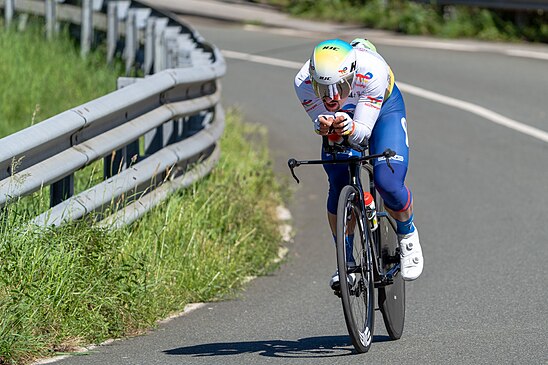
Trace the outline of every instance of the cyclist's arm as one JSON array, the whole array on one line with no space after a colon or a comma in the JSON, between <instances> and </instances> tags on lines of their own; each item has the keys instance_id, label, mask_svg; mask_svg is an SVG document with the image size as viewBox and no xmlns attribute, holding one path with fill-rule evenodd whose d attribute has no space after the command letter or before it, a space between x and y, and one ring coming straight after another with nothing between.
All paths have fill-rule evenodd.
<instances>
[{"instance_id":1,"label":"cyclist's arm","mask_svg":"<svg viewBox=\"0 0 548 365\"><path fill-rule=\"evenodd\" d=\"M358 69L353 91L360 94L354 113L354 121L356 125L355 131L350 138L356 143L360 143L365 139L369 139L376 122L379 116L382 105L384 101L386 91L389 87L390 80L391 76L388 65L381 59L368 54L366 63L368 67L364 70Z\"/></svg>"},{"instance_id":2,"label":"cyclist's arm","mask_svg":"<svg viewBox=\"0 0 548 365\"><path fill-rule=\"evenodd\" d=\"M294 82L296 94L303 107L313 122L321 115L325 115L334 116L334 113L331 113L326 110L321 99L317 97L312 88L308 70L309 68L309 60L303 66L296 76Z\"/></svg>"}]
</instances>

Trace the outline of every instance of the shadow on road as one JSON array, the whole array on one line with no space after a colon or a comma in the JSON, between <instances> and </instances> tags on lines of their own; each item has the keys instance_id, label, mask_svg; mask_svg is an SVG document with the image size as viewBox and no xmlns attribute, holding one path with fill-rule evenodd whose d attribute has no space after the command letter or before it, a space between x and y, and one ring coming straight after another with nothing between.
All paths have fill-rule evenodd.
<instances>
[{"instance_id":1,"label":"shadow on road","mask_svg":"<svg viewBox=\"0 0 548 365\"><path fill-rule=\"evenodd\" d=\"M229 342L205 344L178 348L164 351L167 355L184 355L196 357L204 357L238 355L252 353L257 353L262 356L273 357L309 358L320 357L335 357L351 355L356 353L348 336L324 336L320 337L313 337L300 339L295 341L287 340L254 341L244 342ZM373 342L382 342L391 340L388 336L374 336Z\"/></svg>"}]
</instances>

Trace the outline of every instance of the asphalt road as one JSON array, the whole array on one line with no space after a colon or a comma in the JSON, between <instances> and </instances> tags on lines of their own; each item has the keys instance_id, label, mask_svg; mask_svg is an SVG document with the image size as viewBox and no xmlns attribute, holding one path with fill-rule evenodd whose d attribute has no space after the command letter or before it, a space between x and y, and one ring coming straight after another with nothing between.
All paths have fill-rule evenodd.
<instances>
[{"instance_id":1,"label":"asphalt road","mask_svg":"<svg viewBox=\"0 0 548 365\"><path fill-rule=\"evenodd\" d=\"M326 180L321 168L301 168L298 172L302 182L297 186L290 178L285 162L291 157L310 158L319 156L320 143L294 94L292 83L295 69L227 58L229 72L223 81L223 102L226 107L238 106L247 121L264 124L269 130L269 143L277 174L294 193L290 205L296 235L286 262L275 274L252 281L237 299L213 303L167 323L149 334L100 347L85 355L61 360L61 364L299 364L544 364L548 363L547 339L548 307L547 263L548 211L548 143L495 124L475 114L428 100L405 92L411 148L411 164L408 182L414 193L416 217L425 256L425 270L420 279L407 285L407 308L404 335L399 341L389 341L378 311L373 347L368 354L356 355L347 336L340 302L328 288L328 281L335 268L335 255L325 217ZM464 52L380 45L379 49L394 70L398 81L476 104L518 121L548 131L548 62L485 52ZM318 39L260 31L247 31L238 26L194 22L195 26L206 39L222 49L260 55L304 63Z\"/></svg>"}]
</instances>

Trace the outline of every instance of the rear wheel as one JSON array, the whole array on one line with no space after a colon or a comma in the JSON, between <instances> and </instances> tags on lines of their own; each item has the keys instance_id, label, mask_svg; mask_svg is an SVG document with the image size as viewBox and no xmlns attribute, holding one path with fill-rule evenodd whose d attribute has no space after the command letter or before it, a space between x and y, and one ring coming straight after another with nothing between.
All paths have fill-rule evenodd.
<instances>
[{"instance_id":1,"label":"rear wheel","mask_svg":"<svg viewBox=\"0 0 548 365\"><path fill-rule=\"evenodd\" d=\"M374 323L374 283L371 250L365 237L369 234L364 226L363 211L359 208L360 202L357 190L351 186L345 186L341 192L338 203L337 218L337 262L339 274L341 296L346 325L353 344L357 351L361 353L368 351L372 342ZM349 237L353 238L353 245L348 244Z\"/></svg>"},{"instance_id":2,"label":"rear wheel","mask_svg":"<svg viewBox=\"0 0 548 365\"><path fill-rule=\"evenodd\" d=\"M391 339L399 339L402 335L404 327L405 313L405 282L399 272L393 279L393 283L379 288L378 291L378 305L383 316L384 324ZM399 264L399 259L398 240L395 232L387 217L382 217L379 222L379 227L375 233L378 240L380 240L380 246L382 270L385 272L389 271L394 265ZM378 211L384 211L382 199L378 198Z\"/></svg>"}]
</instances>

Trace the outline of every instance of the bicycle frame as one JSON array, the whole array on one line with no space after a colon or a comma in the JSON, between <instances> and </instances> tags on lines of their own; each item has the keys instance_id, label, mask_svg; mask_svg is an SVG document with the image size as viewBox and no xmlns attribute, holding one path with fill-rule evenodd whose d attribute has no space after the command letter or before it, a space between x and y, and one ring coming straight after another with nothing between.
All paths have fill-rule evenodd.
<instances>
[{"instance_id":1,"label":"bicycle frame","mask_svg":"<svg viewBox=\"0 0 548 365\"><path fill-rule=\"evenodd\" d=\"M333 160L302 160L288 159L288 165L295 180L300 184L300 181L295 174L294 168L303 165L347 164L349 167L350 179L348 185L352 185L359 192L358 196L360 209L365 212L364 191L360 175L362 167L368 172L370 184L369 190L376 200L376 192L373 177L373 168L370 161L376 158L385 158L389 168L393 171L390 161L391 157L395 156L395 152L387 148L383 153L372 155L365 155L362 151L362 156L342 159L336 159L337 153L342 150L333 150ZM382 258L380 250L380 239L373 237L373 244L370 245L373 251L374 263L375 268L374 275L378 280L375 281L375 287L380 287L392 284L394 277L400 270L399 258L392 258L389 262L394 264L389 271L385 272L381 262ZM363 231L366 236L364 241L369 244L371 238L378 234L378 230L371 232L365 213L363 214L363 222L357 223L362 225L367 228ZM385 211L378 211L377 216L381 219L386 219L395 231L396 227Z\"/></svg>"}]
</instances>

